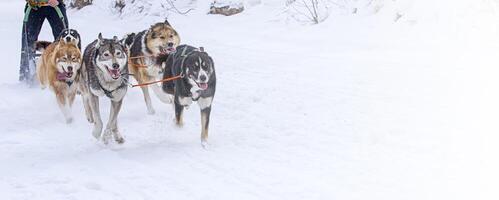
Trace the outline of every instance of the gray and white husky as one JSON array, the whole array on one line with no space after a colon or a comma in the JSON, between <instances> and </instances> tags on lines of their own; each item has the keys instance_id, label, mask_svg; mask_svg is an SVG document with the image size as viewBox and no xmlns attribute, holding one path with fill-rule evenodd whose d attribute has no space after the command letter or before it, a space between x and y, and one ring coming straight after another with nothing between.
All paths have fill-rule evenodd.
<instances>
[{"instance_id":1,"label":"gray and white husky","mask_svg":"<svg viewBox=\"0 0 499 200\"><path fill-rule=\"evenodd\" d=\"M118 114L122 105L123 99L127 91L128 75L128 56L126 48L120 42L116 36L112 39L104 39L100 33L98 39L94 41L86 47L83 57L83 63L81 69L82 80L80 86L80 90L82 94L87 118L90 123L94 123L94 128L92 133L95 138L100 139L106 144L112 136L117 143L123 143L124 139L118 130L117 119ZM104 133L102 133L103 125L100 114L99 107L99 97L108 97L111 101L111 107L109 120Z\"/></svg>"}]
</instances>

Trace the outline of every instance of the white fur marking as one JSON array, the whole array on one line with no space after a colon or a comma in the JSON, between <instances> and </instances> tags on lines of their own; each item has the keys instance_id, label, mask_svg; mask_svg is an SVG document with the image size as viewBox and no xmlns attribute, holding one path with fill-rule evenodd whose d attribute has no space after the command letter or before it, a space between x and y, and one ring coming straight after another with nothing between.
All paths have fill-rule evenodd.
<instances>
[{"instance_id":1,"label":"white fur marking","mask_svg":"<svg viewBox=\"0 0 499 200\"><path fill-rule=\"evenodd\" d=\"M211 105L213 98L214 97L209 97L205 98L199 98L197 102L201 110L211 106Z\"/></svg>"},{"instance_id":2,"label":"white fur marking","mask_svg":"<svg viewBox=\"0 0 499 200\"><path fill-rule=\"evenodd\" d=\"M190 97L179 97L179 101L180 105L185 106L192 104L192 98Z\"/></svg>"}]
</instances>

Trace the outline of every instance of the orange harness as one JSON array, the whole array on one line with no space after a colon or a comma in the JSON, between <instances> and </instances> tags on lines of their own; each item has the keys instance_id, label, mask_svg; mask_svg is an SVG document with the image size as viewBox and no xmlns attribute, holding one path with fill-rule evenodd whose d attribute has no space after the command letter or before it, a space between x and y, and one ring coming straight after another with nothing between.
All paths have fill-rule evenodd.
<instances>
[{"instance_id":1,"label":"orange harness","mask_svg":"<svg viewBox=\"0 0 499 200\"><path fill-rule=\"evenodd\" d=\"M172 81L183 78L185 76L181 75L177 75L179 76L176 76L168 78L162 79L163 80L154 81L146 83L138 84L130 86L133 88L134 87L140 87L149 85L157 83L164 82Z\"/></svg>"},{"instance_id":2,"label":"orange harness","mask_svg":"<svg viewBox=\"0 0 499 200\"><path fill-rule=\"evenodd\" d=\"M140 87L149 85L157 83L172 81L183 78L185 76L182 74L180 75L168 78L163 79L161 80L144 83L139 84L131 85L132 88L136 87ZM144 58L149 57L156 57L152 55L147 56L145 55L142 56L138 56L130 57L129 60L129 64L131 64L135 66L142 67L149 67L146 65L132 63L132 59Z\"/></svg>"},{"instance_id":3,"label":"orange harness","mask_svg":"<svg viewBox=\"0 0 499 200\"><path fill-rule=\"evenodd\" d=\"M142 56L138 56L130 57L128 62L129 62L130 65L133 65L139 67L145 68L149 67L147 65L137 64L132 62L132 59L136 59L150 57L156 57L152 55L147 56L145 55Z\"/></svg>"}]
</instances>

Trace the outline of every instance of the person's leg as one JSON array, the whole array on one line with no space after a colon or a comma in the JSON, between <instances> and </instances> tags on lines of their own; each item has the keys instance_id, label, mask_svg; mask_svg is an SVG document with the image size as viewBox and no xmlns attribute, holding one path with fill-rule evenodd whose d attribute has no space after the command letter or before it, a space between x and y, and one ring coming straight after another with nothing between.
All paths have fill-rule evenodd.
<instances>
[{"instance_id":1,"label":"person's leg","mask_svg":"<svg viewBox=\"0 0 499 200\"><path fill-rule=\"evenodd\" d=\"M66 14L66 9L64 4L59 4L58 8L59 8L65 20L61 20L61 19L55 8L51 7L44 7L46 8L46 12L47 18L50 24L54 38L55 41L63 30L68 26L68 22Z\"/></svg>"},{"instance_id":2,"label":"person's leg","mask_svg":"<svg viewBox=\"0 0 499 200\"><path fill-rule=\"evenodd\" d=\"M23 22L22 33L22 48L20 66L20 74L19 81L31 81L32 77L31 77L34 72L35 71L31 72L30 66L30 62L32 62L31 65L33 65L35 51L34 50L34 43L38 38L42 26L45 18L43 14L37 10L32 10L29 14L27 22ZM26 13L27 8L25 8Z\"/></svg>"}]
</instances>

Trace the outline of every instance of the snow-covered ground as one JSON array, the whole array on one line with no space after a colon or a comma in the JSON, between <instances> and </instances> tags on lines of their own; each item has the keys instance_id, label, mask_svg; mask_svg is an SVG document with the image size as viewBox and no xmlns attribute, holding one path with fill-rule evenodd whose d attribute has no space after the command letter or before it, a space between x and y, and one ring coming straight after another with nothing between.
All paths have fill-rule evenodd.
<instances>
[{"instance_id":1,"label":"snow-covered ground","mask_svg":"<svg viewBox=\"0 0 499 200\"><path fill-rule=\"evenodd\" d=\"M0 199L362 199L496 199L499 176L498 152L499 86L497 60L499 53L497 2L489 0L473 1L425 1L416 1L404 8L408 17L394 24L392 13L383 10L377 15L355 16L335 15L322 24L307 26L283 20L278 9L284 5L279 1L264 1L233 17L208 16L202 6L186 16L172 15L168 19L181 35L183 43L205 47L216 62L218 86L213 107L208 150L200 146L200 117L197 107L193 106L186 112L184 128L175 128L173 121L173 108L153 98L156 114L148 116L140 89L129 89L118 123L126 140L124 145L103 146L91 136L92 125L86 121L81 101L78 96L73 109L75 120L72 124L66 125L51 92L37 88L29 88L17 82L23 1L0 0L0 14L2 46L0 50L3 65L0 79ZM119 16L110 12L107 1L95 0L96 5L69 13L71 27L80 31L85 45L96 38L99 32L110 37L144 29L164 17L153 15ZM104 122L107 118L109 103L101 99ZM51 40L49 29L46 25L39 39ZM207 1L197 1L201 5L208 5Z\"/></svg>"}]
</instances>

